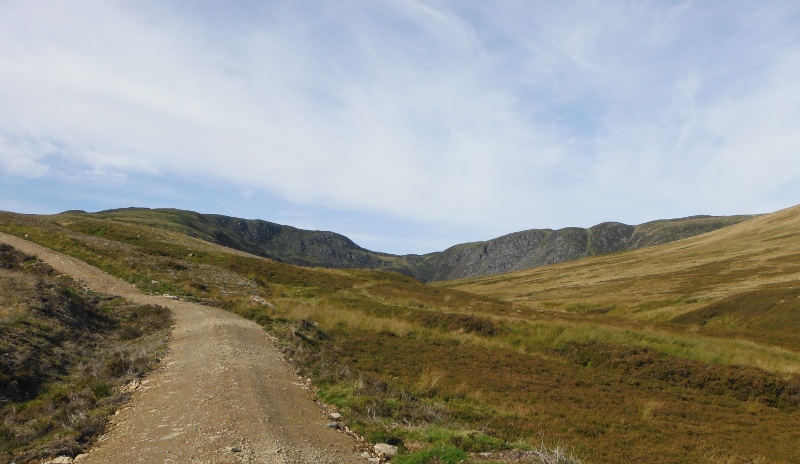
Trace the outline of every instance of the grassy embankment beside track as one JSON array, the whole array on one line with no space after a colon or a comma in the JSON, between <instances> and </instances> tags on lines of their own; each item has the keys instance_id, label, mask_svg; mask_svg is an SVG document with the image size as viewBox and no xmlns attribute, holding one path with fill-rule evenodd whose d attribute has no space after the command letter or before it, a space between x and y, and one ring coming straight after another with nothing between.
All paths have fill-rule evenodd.
<instances>
[{"instance_id":1,"label":"grassy embankment beside track","mask_svg":"<svg viewBox=\"0 0 800 464\"><path fill-rule=\"evenodd\" d=\"M129 386L156 364L165 347L170 324L168 310L160 307L133 305L119 299L90 293L66 276L58 275L47 265L4 244L0 244L0 462L38 462L59 455L75 455L86 450L104 431L108 416L123 404L130 394Z\"/></svg>"}]
</instances>

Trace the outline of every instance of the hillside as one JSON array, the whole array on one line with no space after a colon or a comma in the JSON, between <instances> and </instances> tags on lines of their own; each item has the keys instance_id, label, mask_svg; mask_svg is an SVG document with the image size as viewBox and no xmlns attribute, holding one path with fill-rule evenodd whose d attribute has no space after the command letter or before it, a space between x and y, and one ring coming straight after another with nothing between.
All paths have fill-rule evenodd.
<instances>
[{"instance_id":1,"label":"hillside","mask_svg":"<svg viewBox=\"0 0 800 464\"><path fill-rule=\"evenodd\" d=\"M442 252L429 254L414 262L415 276L424 281L450 280L498 274L576 260L586 257L664 244L719 229L751 219L756 216L731 216L727 217L696 216L687 218L655 221L636 226L613 222L602 223L587 229L574 227L556 230L546 229L534 229L510 234L487 241L457 245Z\"/></svg>"},{"instance_id":2,"label":"hillside","mask_svg":"<svg viewBox=\"0 0 800 464\"><path fill-rule=\"evenodd\" d=\"M0 230L47 246L93 264L151 294L165 294L223 308L259 323L274 336L286 357L304 377L310 377L319 397L343 414L342 424L370 441L397 444L401 454L392 462L546 462L538 453L568 452L578 457L565 462L798 462L800 453L794 443L800 442L800 349L793 335L799 291L796 237L800 212L797 207L673 244L600 256L510 274L431 285L391 272L296 267L219 246L177 230L81 214L71 219L0 213ZM772 299L759 306L749 304L766 295Z\"/></svg>"},{"instance_id":3,"label":"hillside","mask_svg":"<svg viewBox=\"0 0 800 464\"><path fill-rule=\"evenodd\" d=\"M510 234L487 241L456 245L445 250L424 255L396 255L374 252L360 247L345 236L332 232L304 230L260 220L250 220L171 209L128 208L91 213L72 211L53 216L55 220L64 223L78 222L89 217L115 220L158 227L184 233L210 242L290 264L351 269L391 270L412 276L425 282L490 275L570 261L590 256L663 244L715 230L750 219L755 216L740 216L720 217L702 216L656 221L634 226L611 222L597 225L590 228L534 229Z\"/></svg>"},{"instance_id":4,"label":"hillside","mask_svg":"<svg viewBox=\"0 0 800 464\"><path fill-rule=\"evenodd\" d=\"M62 223L78 222L88 218L109 219L177 231L213 243L267 258L296 265L347 268L381 269L395 266L394 257L370 251L360 247L343 235L325 231L311 231L261 220L250 220L212 214L202 214L190 211L171 209L127 208L90 213L79 211L69 211L52 217Z\"/></svg>"},{"instance_id":5,"label":"hillside","mask_svg":"<svg viewBox=\"0 0 800 464\"><path fill-rule=\"evenodd\" d=\"M696 325L695 330L701 333L734 333L739 337L800 350L800 342L795 335L800 328L800 208L793 207L710 233L654 248L649 248L501 275L443 283L439 285L496 298L529 308L565 311L578 314L598 314L647 321L668 321Z\"/></svg>"}]
</instances>

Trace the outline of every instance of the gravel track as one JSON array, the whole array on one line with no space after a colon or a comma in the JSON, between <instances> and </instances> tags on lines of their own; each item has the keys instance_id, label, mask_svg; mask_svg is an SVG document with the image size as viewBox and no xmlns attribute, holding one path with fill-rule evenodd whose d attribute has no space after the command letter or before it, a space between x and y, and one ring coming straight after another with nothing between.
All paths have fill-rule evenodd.
<instances>
[{"instance_id":1,"label":"gravel track","mask_svg":"<svg viewBox=\"0 0 800 464\"><path fill-rule=\"evenodd\" d=\"M80 459L80 463L286 463L367 463L366 459L356 454L356 441L340 431L325 426L330 423L308 387L294 373L265 331L255 323L221 309L144 294L131 285L81 261L13 236L0 233L0 240L26 253L36 255L55 269L80 281L93 291L120 296L136 303L167 306L172 312L176 325L169 341L169 352L158 368L137 386L130 402L113 417L111 427L94 449Z\"/></svg>"}]
</instances>

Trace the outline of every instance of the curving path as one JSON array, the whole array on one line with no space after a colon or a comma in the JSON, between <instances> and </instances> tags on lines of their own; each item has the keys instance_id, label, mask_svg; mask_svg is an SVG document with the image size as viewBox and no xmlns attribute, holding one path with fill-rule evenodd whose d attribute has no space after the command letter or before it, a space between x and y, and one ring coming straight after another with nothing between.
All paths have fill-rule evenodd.
<instances>
[{"instance_id":1,"label":"curving path","mask_svg":"<svg viewBox=\"0 0 800 464\"><path fill-rule=\"evenodd\" d=\"M307 387L299 380L262 328L255 323L220 309L143 294L131 285L83 262L11 235L0 233L0 240L24 252L36 255L57 270L81 281L96 292L117 295L138 303L167 306L172 310L175 326L169 344L169 354L137 389L128 405L114 416L109 431L92 451L80 459L80 463L331 463L367 463L366 459L355 453L355 441L341 432L325 427L329 422Z\"/></svg>"}]
</instances>

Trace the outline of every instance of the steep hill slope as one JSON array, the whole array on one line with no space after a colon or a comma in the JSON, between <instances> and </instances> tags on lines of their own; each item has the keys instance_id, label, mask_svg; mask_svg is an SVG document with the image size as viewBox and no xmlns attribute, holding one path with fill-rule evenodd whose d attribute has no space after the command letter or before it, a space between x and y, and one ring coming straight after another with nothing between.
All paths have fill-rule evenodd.
<instances>
[{"instance_id":1,"label":"steep hill slope","mask_svg":"<svg viewBox=\"0 0 800 464\"><path fill-rule=\"evenodd\" d=\"M391 270L412 276L425 282L456 279L496 274L574 260L590 256L657 245L704 233L747 220L755 216L739 216L721 217L701 216L651 222L637 226L611 222L599 224L590 228L534 229L510 234L488 241L456 245L444 251L421 255L394 255L374 252L360 247L345 236L332 232L304 230L260 220L248 220L219 215L209 215L174 209L159 209L127 208L89 214L75 211L63 213L53 218L63 223L79 222L90 217L115 220L158 227L181 232L207 241L283 262L306 266Z\"/></svg>"}]
</instances>

